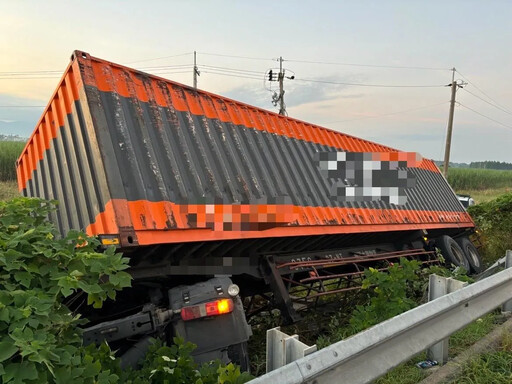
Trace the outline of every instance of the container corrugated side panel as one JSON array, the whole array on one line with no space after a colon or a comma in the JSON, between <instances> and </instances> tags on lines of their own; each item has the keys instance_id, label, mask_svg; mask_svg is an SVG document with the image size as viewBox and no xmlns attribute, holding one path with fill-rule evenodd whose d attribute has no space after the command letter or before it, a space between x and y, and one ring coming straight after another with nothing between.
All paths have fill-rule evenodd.
<instances>
[{"instance_id":1,"label":"container corrugated side panel","mask_svg":"<svg viewBox=\"0 0 512 384\"><path fill-rule=\"evenodd\" d=\"M96 140L94 129L85 96L82 77L78 62L75 58L67 68L17 163L18 179L18 186L23 195L29 197L36 197L58 201L58 210L49 217L63 235L71 229L85 229L93 223L94 232L99 233L117 232L116 222L96 221L97 216L103 211L110 200L105 174L103 170L103 163Z\"/></svg>"},{"instance_id":2,"label":"container corrugated side panel","mask_svg":"<svg viewBox=\"0 0 512 384\"><path fill-rule=\"evenodd\" d=\"M74 196L77 203L96 198L99 210L89 209L89 223L115 223L115 226L86 226L90 234L121 233L121 241L127 245L257 237L268 237L473 226L472 222L433 162L427 160L415 161L409 154L384 146L279 115L111 63L78 52L74 67L79 66L82 83L77 79L79 95L70 117L81 130L77 141L78 153L86 149L97 150L94 156L80 155L76 160L83 170L76 170L69 177L88 182L92 179L108 193L100 195L63 192L66 197ZM416 187L404 189L408 203L401 205L390 204L380 200L341 201L332 195L332 182L320 172L317 159L318 153L336 153L365 154L381 162L410 160L407 170L416 180ZM31 187L42 186L36 177L28 177L24 175ZM62 144L69 151L72 137ZM63 129L63 136L72 134Z\"/></svg>"}]
</instances>

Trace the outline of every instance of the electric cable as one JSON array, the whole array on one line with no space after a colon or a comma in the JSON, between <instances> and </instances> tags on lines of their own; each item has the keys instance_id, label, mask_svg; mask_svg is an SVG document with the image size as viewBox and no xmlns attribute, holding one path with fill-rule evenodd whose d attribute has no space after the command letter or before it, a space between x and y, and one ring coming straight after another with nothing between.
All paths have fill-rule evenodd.
<instances>
[{"instance_id":1,"label":"electric cable","mask_svg":"<svg viewBox=\"0 0 512 384\"><path fill-rule=\"evenodd\" d=\"M367 119L377 118L389 116L403 114L418 110L420 110L430 108L441 105L449 103L449 101L444 101L444 102L418 107L400 111L383 114L379 115L371 116L367 116L359 118L343 120L333 121L322 123L320 124L331 124L335 123L348 122L360 120Z\"/></svg>"},{"instance_id":2,"label":"electric cable","mask_svg":"<svg viewBox=\"0 0 512 384\"><path fill-rule=\"evenodd\" d=\"M483 117L500 125L506 128L512 129L512 125L508 125L501 122L483 114L463 104L459 102L457 102L457 104Z\"/></svg>"},{"instance_id":3,"label":"electric cable","mask_svg":"<svg viewBox=\"0 0 512 384\"><path fill-rule=\"evenodd\" d=\"M319 80L307 79L301 79L295 78L295 81L308 82L320 83L325 84L342 85L353 86L372 87L393 88L433 88L444 87L447 85L395 85L375 84L353 83L339 82Z\"/></svg>"},{"instance_id":4,"label":"electric cable","mask_svg":"<svg viewBox=\"0 0 512 384\"><path fill-rule=\"evenodd\" d=\"M451 68L428 67L414 66L402 66L384 65L362 64L353 63L331 62L314 61L300 60L286 59L285 61L291 62L312 64L331 65L347 66L364 67L377 68L398 69L402 69L423 70L444 71L451 70Z\"/></svg>"},{"instance_id":5,"label":"electric cable","mask_svg":"<svg viewBox=\"0 0 512 384\"><path fill-rule=\"evenodd\" d=\"M143 62L159 60L164 59L177 57L191 55L194 53L192 52L187 52L189 53L184 53L180 54L167 56L149 59L146 59L128 62L125 64L130 64Z\"/></svg>"},{"instance_id":6,"label":"electric cable","mask_svg":"<svg viewBox=\"0 0 512 384\"><path fill-rule=\"evenodd\" d=\"M485 92L474 83L471 81L465 76L457 70L456 71L460 76L484 95L490 100L502 108L505 109L510 112L510 109L503 106L495 100L492 98Z\"/></svg>"},{"instance_id":7,"label":"electric cable","mask_svg":"<svg viewBox=\"0 0 512 384\"><path fill-rule=\"evenodd\" d=\"M253 60L260 60L269 61L274 59L268 58L253 57L241 56L232 55L222 54L210 53L200 52L196 52L199 54L213 56L225 57L236 58L246 59Z\"/></svg>"},{"instance_id":8,"label":"electric cable","mask_svg":"<svg viewBox=\"0 0 512 384\"><path fill-rule=\"evenodd\" d=\"M461 89L468 93L486 103L510 115L512 115L512 112L510 112L505 109L504 109L497 105L490 102L471 92L464 88Z\"/></svg>"}]
</instances>

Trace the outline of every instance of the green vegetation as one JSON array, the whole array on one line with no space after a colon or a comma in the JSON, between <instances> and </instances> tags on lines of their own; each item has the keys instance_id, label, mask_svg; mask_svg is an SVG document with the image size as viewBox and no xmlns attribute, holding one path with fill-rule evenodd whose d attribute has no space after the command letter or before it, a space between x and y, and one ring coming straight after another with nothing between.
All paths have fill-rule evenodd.
<instances>
[{"instance_id":1,"label":"green vegetation","mask_svg":"<svg viewBox=\"0 0 512 384\"><path fill-rule=\"evenodd\" d=\"M20 196L20 193L18 189L18 185L16 181L7 181L1 182L0 180L0 201L7 200Z\"/></svg>"},{"instance_id":2,"label":"green vegetation","mask_svg":"<svg viewBox=\"0 0 512 384\"><path fill-rule=\"evenodd\" d=\"M489 333L498 325L502 322L503 318L500 314L500 311L496 311L482 317L464 328L455 333L450 337L449 348L449 354L451 358L466 350L479 340Z\"/></svg>"},{"instance_id":3,"label":"green vegetation","mask_svg":"<svg viewBox=\"0 0 512 384\"><path fill-rule=\"evenodd\" d=\"M3 383L76 382L78 378L86 382L113 382L109 370L101 370L101 362L82 347L81 330L77 327L84 322L63 304L65 299L78 291L84 292L89 304L100 307L107 297L114 299L118 290L130 285L131 276L122 270L128 267L127 259L118 254L114 254L115 249L111 248L102 253L94 252L99 243L97 239L87 237L82 233L72 231L65 238L57 239L54 235L54 227L45 219L54 206L50 203L35 199L18 198L9 202L0 202L0 375Z\"/></svg>"},{"instance_id":4,"label":"green vegetation","mask_svg":"<svg viewBox=\"0 0 512 384\"><path fill-rule=\"evenodd\" d=\"M499 188L480 190L457 190L456 192L460 194L466 195L470 195L474 199L477 204L487 202L495 199L504 194L512 192L512 187L505 187L503 188Z\"/></svg>"},{"instance_id":5,"label":"green vegetation","mask_svg":"<svg viewBox=\"0 0 512 384\"><path fill-rule=\"evenodd\" d=\"M501 344L497 350L483 354L472 360L466 364L460 376L449 383L451 384L486 384L490 383L497 384L507 384L512 382L512 334L508 333L504 333L502 337Z\"/></svg>"},{"instance_id":6,"label":"green vegetation","mask_svg":"<svg viewBox=\"0 0 512 384\"><path fill-rule=\"evenodd\" d=\"M402 258L399 262L394 264L386 271L379 271L373 268L366 269L362 286L362 294L367 296L365 305L357 305L348 319L345 310L332 317L328 330L318 338L317 345L321 348L331 344L411 309L425 301L425 295L429 277L431 273L464 281L470 280L462 269L458 269L452 272L442 266L432 266L424 269L417 260L409 260Z\"/></svg>"},{"instance_id":7,"label":"green vegetation","mask_svg":"<svg viewBox=\"0 0 512 384\"><path fill-rule=\"evenodd\" d=\"M80 295L86 299L87 304L99 308L108 299L115 300L117 291L131 285L131 277L125 270L128 266L128 261L112 247L100 253L96 252L100 245L99 241L80 232L72 231L64 238L58 238L55 234L55 227L45 218L55 208L54 204L37 199L18 198L7 202L0 202L0 382L5 384L34 383L148 384L152 382L186 384L240 384L250 380L251 376L232 364L226 366L217 361L199 366L192 360L191 353L195 346L178 338L174 339L174 345L168 346L155 342L138 370L121 370L119 361L106 343L99 347L93 345L83 346L80 326L88 322L67 307L66 302L71 301Z\"/></svg>"},{"instance_id":8,"label":"green vegetation","mask_svg":"<svg viewBox=\"0 0 512 384\"><path fill-rule=\"evenodd\" d=\"M486 263L491 263L504 256L507 249L512 249L512 192L501 196L494 200L470 207L469 212L480 230L483 243L482 255Z\"/></svg>"},{"instance_id":9,"label":"green vegetation","mask_svg":"<svg viewBox=\"0 0 512 384\"><path fill-rule=\"evenodd\" d=\"M471 162L469 166L471 168L484 169L505 170L512 170L512 163L493 161L484 161L482 162Z\"/></svg>"},{"instance_id":10,"label":"green vegetation","mask_svg":"<svg viewBox=\"0 0 512 384\"><path fill-rule=\"evenodd\" d=\"M5 141L0 141L0 181L11 181L16 180L16 171L15 164L25 145L25 142Z\"/></svg>"},{"instance_id":11,"label":"green vegetation","mask_svg":"<svg viewBox=\"0 0 512 384\"><path fill-rule=\"evenodd\" d=\"M391 265L387 272L382 272L372 268L365 270L365 277L362 284L362 289L369 291L369 302L365 305L358 305L350 318L350 327L351 333L356 333L411 309L417 305L413 294L415 283L419 278L420 263L416 260L409 260L402 258L399 263Z\"/></svg>"},{"instance_id":12,"label":"green vegetation","mask_svg":"<svg viewBox=\"0 0 512 384\"><path fill-rule=\"evenodd\" d=\"M512 172L504 170L474 169L466 169L458 168L460 169L453 168L455 169L449 169L448 176L448 181L455 191L470 190L476 190L480 191L492 189L507 188L512 188Z\"/></svg>"},{"instance_id":13,"label":"green vegetation","mask_svg":"<svg viewBox=\"0 0 512 384\"><path fill-rule=\"evenodd\" d=\"M454 356L465 350L494 329L501 322L501 318L497 311L487 315L477 320L461 330L453 334L450 338L449 344L450 348L449 350L450 356ZM414 384L420 382L428 375L429 371L418 368L415 364L426 359L427 355L423 352L407 362L402 364L388 373L377 381L376 384ZM491 380L486 383L491 383Z\"/></svg>"}]
</instances>

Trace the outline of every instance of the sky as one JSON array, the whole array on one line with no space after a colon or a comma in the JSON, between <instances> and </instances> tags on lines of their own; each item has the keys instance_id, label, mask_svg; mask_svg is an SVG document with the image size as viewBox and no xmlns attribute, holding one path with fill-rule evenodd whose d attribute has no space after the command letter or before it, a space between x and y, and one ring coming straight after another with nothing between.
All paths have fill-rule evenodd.
<instances>
[{"instance_id":1,"label":"sky","mask_svg":"<svg viewBox=\"0 0 512 384\"><path fill-rule=\"evenodd\" d=\"M27 138L34 128L74 50L78 49L100 58L140 69L192 86L193 51L197 51L198 88L277 112L271 101L277 85L264 80L268 69L279 69L278 57L282 57L286 76L296 78L284 80L285 102L289 116L406 151L417 152L426 158L442 159L448 119L452 68L456 68L455 79L468 83L457 91L450 161L463 162L490 160L512 162L512 22L512 2L504 0L356 1L222 1L218 0L122 1L28 1L0 0L0 134L17 134Z\"/></svg>"}]
</instances>

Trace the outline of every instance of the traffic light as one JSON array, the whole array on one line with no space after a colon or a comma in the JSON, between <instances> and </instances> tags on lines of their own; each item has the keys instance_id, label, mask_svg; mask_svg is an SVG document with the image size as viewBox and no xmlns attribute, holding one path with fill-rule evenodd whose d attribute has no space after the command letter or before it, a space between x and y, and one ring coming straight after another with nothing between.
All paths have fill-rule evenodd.
<instances>
[{"instance_id":1,"label":"traffic light","mask_svg":"<svg viewBox=\"0 0 512 384\"><path fill-rule=\"evenodd\" d=\"M268 79L269 81L273 81L273 72L271 69L268 74Z\"/></svg>"}]
</instances>

